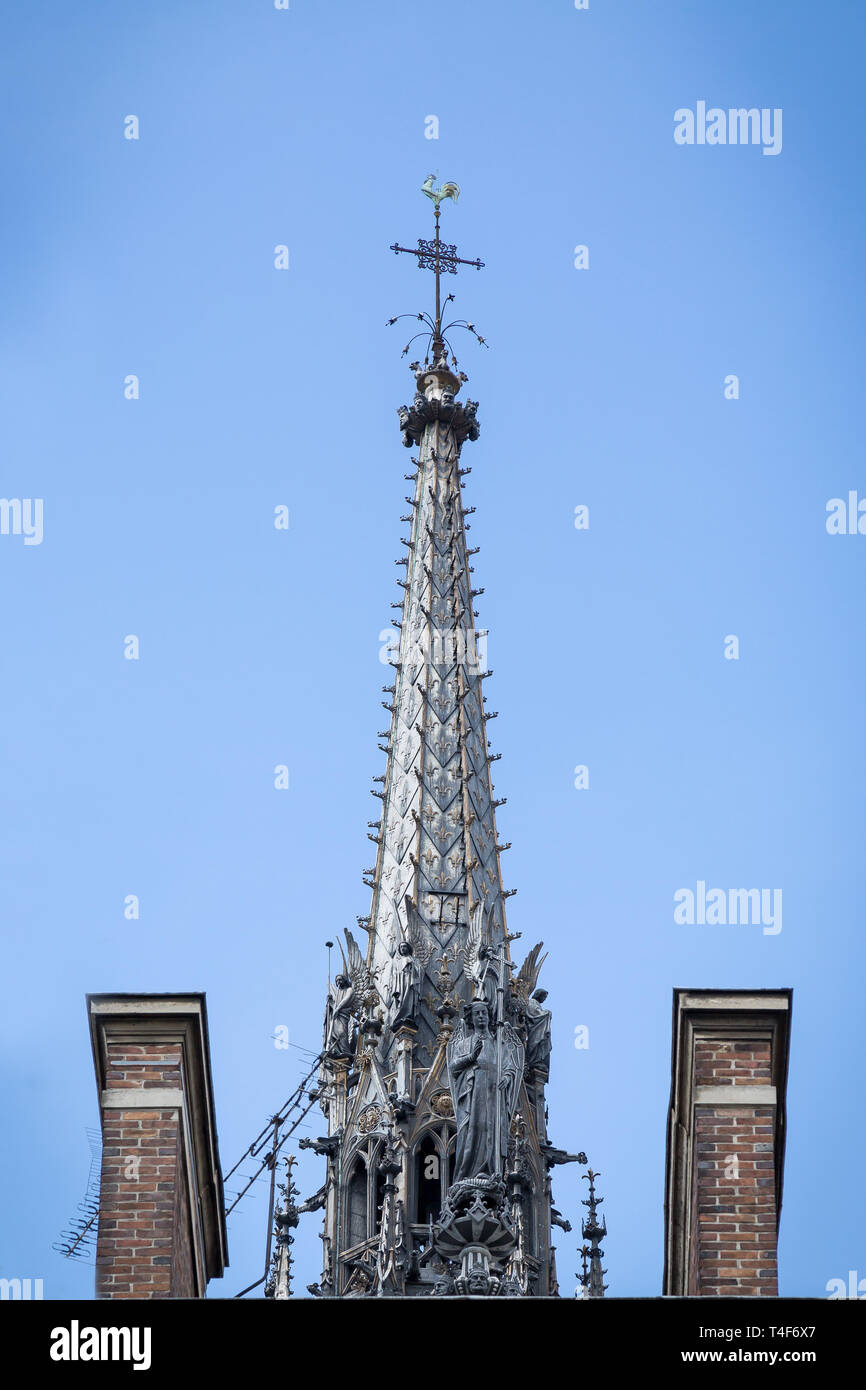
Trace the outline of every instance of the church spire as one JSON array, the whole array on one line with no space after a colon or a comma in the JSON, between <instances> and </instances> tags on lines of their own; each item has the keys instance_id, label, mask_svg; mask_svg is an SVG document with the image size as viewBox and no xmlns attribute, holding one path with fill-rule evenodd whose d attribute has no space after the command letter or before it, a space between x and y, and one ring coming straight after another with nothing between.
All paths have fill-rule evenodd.
<instances>
[{"instance_id":1,"label":"church spire","mask_svg":"<svg viewBox=\"0 0 866 1390\"><path fill-rule=\"evenodd\" d=\"M370 949L368 963L386 1000L391 1028L411 1018L431 1059L439 1031L437 966L449 945L458 982L472 913L480 907L493 951L506 940L503 890L490 768L497 756L490 751L484 683L487 675L485 633L475 628L475 601L484 590L473 586L468 515L463 498L462 445L478 438L477 403L455 399L468 378L459 371L447 335L457 326L475 328L460 321L443 323L440 278L461 265L482 266L483 262L462 260L440 237L440 203L458 197L459 186L449 182L434 192L432 175L422 189L434 202L434 239L420 239L414 251L420 266L434 271L435 314L418 314L427 348L424 364L413 363L416 390L412 406L398 411L404 446L417 448L407 520L411 526L399 559L400 615L389 657L395 680L385 690L391 723L382 746L387 753L381 820L372 826L379 853L371 877Z\"/></svg>"},{"instance_id":2,"label":"church spire","mask_svg":"<svg viewBox=\"0 0 866 1390\"><path fill-rule=\"evenodd\" d=\"M328 991L319 1094L329 1134L309 1145L326 1157L323 1278L316 1290L324 1296L410 1296L444 1293L520 1296L557 1290L551 1243L551 1167L573 1159L548 1141L544 1091L549 1069L551 1016L536 985L543 959L539 942L515 974L511 965L501 868L494 788L486 700L486 633L475 626L478 615L468 508L464 505L463 445L478 439L477 401L457 399L466 382L448 336L461 326L484 344L473 324L444 318L453 296L441 297L441 276L482 262L464 260L440 235L440 204L459 195L456 183L435 187L432 175L421 190L434 202L434 236L413 250L394 244L434 273L434 312L410 316L423 326L403 350L424 339L424 359L412 362L414 398L397 411L403 444L414 452L402 555L398 557L399 615L386 656L394 674L383 690L391 724L379 737L387 762L371 789L382 811L367 827L377 848L375 863L363 874L372 894L370 913L357 922L368 935L366 953L347 929L341 967Z\"/></svg>"}]
</instances>

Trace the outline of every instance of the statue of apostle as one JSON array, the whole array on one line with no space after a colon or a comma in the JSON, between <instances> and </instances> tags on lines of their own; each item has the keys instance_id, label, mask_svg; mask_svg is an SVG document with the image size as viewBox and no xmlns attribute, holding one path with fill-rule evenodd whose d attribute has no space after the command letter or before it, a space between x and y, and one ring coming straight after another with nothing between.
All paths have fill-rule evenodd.
<instances>
[{"instance_id":1,"label":"statue of apostle","mask_svg":"<svg viewBox=\"0 0 866 1390\"><path fill-rule=\"evenodd\" d=\"M497 1040L490 1028L490 1009L484 999L476 999L450 1041L446 1053L451 1093L457 1122L456 1155L452 1182L457 1183L483 1174L491 1178L503 1171L511 1119L516 1105L518 1088L523 1071L524 1050L512 1027L506 1023L502 1025L501 1060L497 1056ZM497 1112L499 1116L499 1144L497 1153Z\"/></svg>"}]
</instances>

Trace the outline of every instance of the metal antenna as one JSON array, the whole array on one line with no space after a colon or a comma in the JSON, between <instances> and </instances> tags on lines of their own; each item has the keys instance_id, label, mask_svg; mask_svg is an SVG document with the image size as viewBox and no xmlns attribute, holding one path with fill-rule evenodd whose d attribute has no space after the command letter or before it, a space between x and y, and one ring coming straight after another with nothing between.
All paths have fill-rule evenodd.
<instances>
[{"instance_id":1,"label":"metal antenna","mask_svg":"<svg viewBox=\"0 0 866 1390\"><path fill-rule=\"evenodd\" d=\"M305 1093L306 1086L318 1069L324 1055L320 1053L292 1094L275 1116L271 1117L238 1161L223 1177L224 1184L249 1157L258 1157L270 1139L273 1145L265 1154L256 1171L225 1211L227 1218L265 1170L270 1170L275 1156L318 1100L318 1092ZM277 1143L277 1134L290 1119L291 1123ZM303 1101L308 1101L304 1107L300 1109Z\"/></svg>"},{"instance_id":2,"label":"metal antenna","mask_svg":"<svg viewBox=\"0 0 866 1390\"><path fill-rule=\"evenodd\" d=\"M86 1131L91 1153L91 1159L85 1196L78 1206L79 1214L71 1218L67 1229L62 1232L59 1241L54 1243L52 1248L68 1258L89 1262L95 1254L99 1209L102 1139L98 1131L90 1129Z\"/></svg>"}]
</instances>

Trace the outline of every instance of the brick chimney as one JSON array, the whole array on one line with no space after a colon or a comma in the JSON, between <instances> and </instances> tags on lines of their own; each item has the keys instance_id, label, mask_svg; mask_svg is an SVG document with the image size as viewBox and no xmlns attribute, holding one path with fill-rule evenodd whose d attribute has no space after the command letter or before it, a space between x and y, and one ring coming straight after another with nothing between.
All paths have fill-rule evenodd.
<instances>
[{"instance_id":1,"label":"brick chimney","mask_svg":"<svg viewBox=\"0 0 866 1390\"><path fill-rule=\"evenodd\" d=\"M664 1295L778 1297L777 1242L782 1195L785 1134L785 1106L792 990L674 990L672 1082L668 1127L666 1174Z\"/></svg>"},{"instance_id":2,"label":"brick chimney","mask_svg":"<svg viewBox=\"0 0 866 1390\"><path fill-rule=\"evenodd\" d=\"M103 1137L96 1267L96 1298L204 1298L208 1280L221 1275L228 1262L222 1184L213 1101L205 998L203 994L88 995L87 1000Z\"/></svg>"}]
</instances>

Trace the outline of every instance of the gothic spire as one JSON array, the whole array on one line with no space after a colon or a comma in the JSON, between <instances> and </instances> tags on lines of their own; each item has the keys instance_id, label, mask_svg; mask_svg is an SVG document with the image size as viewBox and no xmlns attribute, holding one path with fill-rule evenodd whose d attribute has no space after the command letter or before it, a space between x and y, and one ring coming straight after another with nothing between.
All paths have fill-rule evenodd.
<instances>
[{"instance_id":1,"label":"gothic spire","mask_svg":"<svg viewBox=\"0 0 866 1390\"><path fill-rule=\"evenodd\" d=\"M389 975L401 975L399 947L405 942L425 976L418 998L437 989L434 968L446 946L455 951L465 947L473 911L481 906L491 946L505 939L504 891L501 877L492 782L484 690L486 670L484 635L475 629L475 600L483 590L474 587L462 493L461 444L478 436L474 401L462 406L454 400L462 382L442 359L417 370L414 406L400 413L405 444L418 447L409 536L403 540L406 554L398 560L402 598L399 638L390 655L395 675L388 704L391 713L381 820L376 827L378 850L372 881L370 964L387 990ZM422 1006L428 1032L434 1028L435 1003Z\"/></svg>"},{"instance_id":2,"label":"gothic spire","mask_svg":"<svg viewBox=\"0 0 866 1390\"><path fill-rule=\"evenodd\" d=\"M389 657L395 676L383 704L392 717L381 746L388 756L383 788L373 792L382 802L382 819L370 825L378 850L376 863L366 878L372 889L368 963L387 1008L390 1028L411 1021L422 1035L417 1041L431 1059L439 1029L437 968L447 948L459 996L469 998L470 983L461 984L473 912L493 952L507 939L504 905L492 781L488 721L494 714L485 711L486 633L475 628L476 602L483 589L474 586L467 518L474 509L463 506L462 444L478 438L477 402L455 400L467 378L447 357L449 324L443 326L439 278L465 262L439 238L439 201L460 191L448 183L437 193L424 187L435 203L435 237L412 252L436 276L436 314L416 316L424 322L429 357L412 364L416 388L413 405L399 410L404 445L417 448L406 520L410 525L399 559L400 615Z\"/></svg>"},{"instance_id":3,"label":"gothic spire","mask_svg":"<svg viewBox=\"0 0 866 1390\"><path fill-rule=\"evenodd\" d=\"M328 987L319 1095L330 1133L310 1144L328 1160L325 1184L314 1200L324 1206L322 1283L313 1290L327 1297L555 1294L557 1285L551 1240L551 1167L574 1157L549 1142L544 1091L549 1073L551 1015L536 981L543 961L541 942L529 952L519 972L512 974L501 871L494 791L485 694L486 633L477 629L473 560L460 450L478 437L477 402L457 400L465 381L447 335L461 325L483 343L472 324L444 321L440 277L468 263L440 239L440 203L459 194L455 183L434 189L432 176L422 190L435 204L434 236L409 253L435 275L435 311L414 315L426 344L424 360L413 362L414 402L398 411L403 444L414 452L402 553L396 561L400 591L392 643L385 653L394 675L383 690L390 723L379 737L387 762L371 789L382 809L368 827L378 853L364 876L372 891L371 911L357 922L368 935L366 957L348 929L340 967Z\"/></svg>"},{"instance_id":4,"label":"gothic spire","mask_svg":"<svg viewBox=\"0 0 866 1390\"><path fill-rule=\"evenodd\" d=\"M292 1297L291 1281L292 1273L292 1260L291 1247L295 1241L292 1232L299 1224L299 1209L296 1202L298 1191L293 1178L293 1168L296 1162L295 1155L289 1155L286 1160L286 1182L277 1185L284 1200L275 1215L274 1235L275 1245L270 1274L265 1290L265 1297L277 1300L286 1300Z\"/></svg>"},{"instance_id":5,"label":"gothic spire","mask_svg":"<svg viewBox=\"0 0 866 1390\"><path fill-rule=\"evenodd\" d=\"M606 1217L599 1223L597 1209L604 1199L595 1197L595 1179L601 1175L590 1168L583 1176L589 1183L589 1195L587 1199L582 1199L582 1204L588 1207L588 1216L582 1220L582 1236L585 1242L589 1240L589 1247L585 1243L580 1252L582 1259L582 1273L580 1277L585 1297L594 1298L602 1298L608 1286L602 1281L606 1271L601 1264L604 1254L599 1242L607 1235Z\"/></svg>"}]
</instances>

